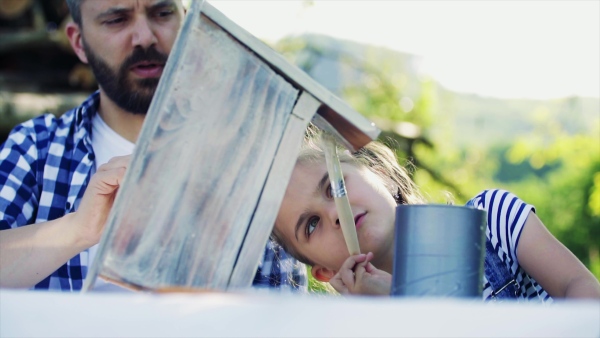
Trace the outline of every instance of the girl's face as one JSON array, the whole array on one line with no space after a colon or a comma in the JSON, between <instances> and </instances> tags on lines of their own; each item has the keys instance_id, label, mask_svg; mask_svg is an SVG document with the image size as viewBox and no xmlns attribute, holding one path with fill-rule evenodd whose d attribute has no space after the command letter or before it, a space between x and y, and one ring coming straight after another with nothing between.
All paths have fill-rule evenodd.
<instances>
[{"instance_id":1,"label":"girl's face","mask_svg":"<svg viewBox=\"0 0 600 338\"><path fill-rule=\"evenodd\" d=\"M298 163L294 169L281 206L275 225L283 240L297 252L314 263L312 272L317 279L326 281L335 274L349 255L339 222L339 218L330 189L329 178L325 163ZM379 177L365 167L341 163L348 196L355 222L361 252L366 253L370 251L374 253L373 265L380 268L391 267L396 202Z\"/></svg>"}]
</instances>

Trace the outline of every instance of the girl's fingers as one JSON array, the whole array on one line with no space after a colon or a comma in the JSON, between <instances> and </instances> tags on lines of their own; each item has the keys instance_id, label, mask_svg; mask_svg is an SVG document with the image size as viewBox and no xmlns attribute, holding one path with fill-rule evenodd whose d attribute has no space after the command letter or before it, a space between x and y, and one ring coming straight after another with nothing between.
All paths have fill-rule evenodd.
<instances>
[{"instance_id":1,"label":"girl's fingers","mask_svg":"<svg viewBox=\"0 0 600 338\"><path fill-rule=\"evenodd\" d=\"M336 274L347 289L351 293L355 286L355 274L354 270L356 265L362 262L366 259L366 255L362 254L358 254L360 255L356 255L348 257L341 267L337 274Z\"/></svg>"},{"instance_id":2,"label":"girl's fingers","mask_svg":"<svg viewBox=\"0 0 600 338\"><path fill-rule=\"evenodd\" d=\"M365 261L358 263L354 268L355 278L356 276L355 280L358 281L362 279L366 271L366 268L369 263L369 262L365 260Z\"/></svg>"},{"instance_id":3,"label":"girl's fingers","mask_svg":"<svg viewBox=\"0 0 600 338\"><path fill-rule=\"evenodd\" d=\"M360 255L356 255L348 257L344 262L340 269L340 271L345 270L352 270L356 264L362 262L366 259L366 255L364 254L358 254Z\"/></svg>"},{"instance_id":4,"label":"girl's fingers","mask_svg":"<svg viewBox=\"0 0 600 338\"><path fill-rule=\"evenodd\" d=\"M341 294L348 294L349 292L348 288L347 288L339 277L340 276L336 274L329 282L330 284L335 290Z\"/></svg>"},{"instance_id":5,"label":"girl's fingers","mask_svg":"<svg viewBox=\"0 0 600 338\"><path fill-rule=\"evenodd\" d=\"M373 259L374 255L372 252L368 252L366 257L365 264L365 268L366 272L372 273L375 269L375 267L369 262Z\"/></svg>"},{"instance_id":6,"label":"girl's fingers","mask_svg":"<svg viewBox=\"0 0 600 338\"><path fill-rule=\"evenodd\" d=\"M351 291L354 287L354 281L355 279L353 270L349 269L339 270L338 275L340 276L341 280L347 288L348 287Z\"/></svg>"},{"instance_id":7,"label":"girl's fingers","mask_svg":"<svg viewBox=\"0 0 600 338\"><path fill-rule=\"evenodd\" d=\"M376 269L369 261L365 267L366 272L371 273L373 273Z\"/></svg>"}]
</instances>

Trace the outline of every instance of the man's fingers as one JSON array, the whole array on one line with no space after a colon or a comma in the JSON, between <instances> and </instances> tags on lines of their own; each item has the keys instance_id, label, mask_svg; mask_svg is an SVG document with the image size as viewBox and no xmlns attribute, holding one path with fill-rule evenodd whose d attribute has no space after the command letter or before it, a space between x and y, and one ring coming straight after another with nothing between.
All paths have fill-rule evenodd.
<instances>
[{"instance_id":1,"label":"man's fingers","mask_svg":"<svg viewBox=\"0 0 600 338\"><path fill-rule=\"evenodd\" d=\"M131 159L131 155L127 155L125 156L117 156L112 158L106 163L102 165L98 168L97 172L106 171L118 168L127 168L129 165Z\"/></svg>"},{"instance_id":2,"label":"man's fingers","mask_svg":"<svg viewBox=\"0 0 600 338\"><path fill-rule=\"evenodd\" d=\"M106 171L98 172L92 176L88 189L90 188L94 189L96 193L101 194L109 194L114 192L122 183L126 168L122 167L117 168Z\"/></svg>"},{"instance_id":3,"label":"man's fingers","mask_svg":"<svg viewBox=\"0 0 600 338\"><path fill-rule=\"evenodd\" d=\"M129 165L131 157L131 155L124 156L117 156L112 158L106 163L100 166L97 171L92 177L89 184L88 189L91 188L98 194L104 195L113 193L122 183L125 172Z\"/></svg>"}]
</instances>

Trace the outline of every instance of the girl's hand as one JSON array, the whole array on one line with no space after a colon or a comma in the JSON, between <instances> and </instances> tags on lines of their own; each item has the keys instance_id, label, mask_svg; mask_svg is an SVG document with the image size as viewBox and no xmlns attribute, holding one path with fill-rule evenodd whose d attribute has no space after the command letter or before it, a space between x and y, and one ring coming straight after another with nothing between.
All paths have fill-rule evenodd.
<instances>
[{"instance_id":1,"label":"girl's hand","mask_svg":"<svg viewBox=\"0 0 600 338\"><path fill-rule=\"evenodd\" d=\"M349 257L344 263L336 275L330 280L330 284L341 294L387 295L390 295L392 277L389 273L375 268L370 262L373 257L373 252L366 254L360 254Z\"/></svg>"}]
</instances>

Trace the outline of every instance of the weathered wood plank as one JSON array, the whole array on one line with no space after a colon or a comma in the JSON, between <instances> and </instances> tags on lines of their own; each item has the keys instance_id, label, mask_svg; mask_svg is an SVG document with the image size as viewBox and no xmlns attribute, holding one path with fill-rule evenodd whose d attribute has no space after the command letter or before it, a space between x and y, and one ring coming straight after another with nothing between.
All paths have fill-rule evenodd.
<instances>
[{"instance_id":1,"label":"weathered wood plank","mask_svg":"<svg viewBox=\"0 0 600 338\"><path fill-rule=\"evenodd\" d=\"M297 95L298 91L204 16L193 28L183 32L178 42L187 41L177 52L152 104L123 187L119 193L103 242L106 248L97 254L102 262L99 274L111 279L143 288L156 289L175 286L224 289L227 285L250 221L254 212Z\"/></svg>"},{"instance_id":2,"label":"weathered wood plank","mask_svg":"<svg viewBox=\"0 0 600 338\"><path fill-rule=\"evenodd\" d=\"M247 277L255 272L259 263L255 257L260 256L271 232L277 215L273 210L279 210L289 179L294 168L305 130L321 104L313 96L306 92L302 92L289 120L275 158L257 208L242 247L229 284L229 288L238 288L250 286L250 281Z\"/></svg>"}]
</instances>

